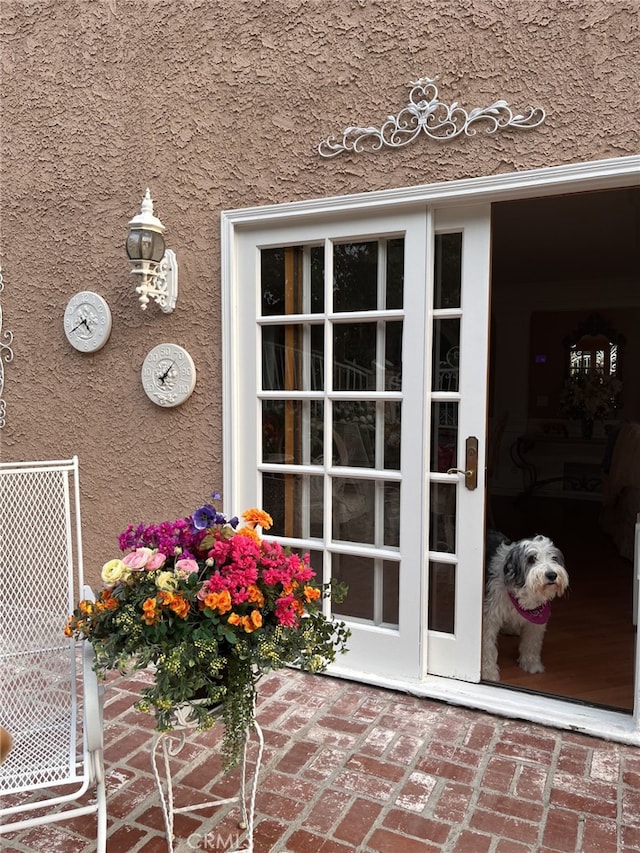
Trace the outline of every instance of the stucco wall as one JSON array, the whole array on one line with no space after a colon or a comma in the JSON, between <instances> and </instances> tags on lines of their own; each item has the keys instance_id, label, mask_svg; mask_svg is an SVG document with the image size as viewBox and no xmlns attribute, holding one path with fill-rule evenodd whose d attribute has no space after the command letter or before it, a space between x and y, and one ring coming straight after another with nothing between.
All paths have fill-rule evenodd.
<instances>
[{"instance_id":1,"label":"stucco wall","mask_svg":"<svg viewBox=\"0 0 640 853\"><path fill-rule=\"evenodd\" d=\"M91 579L115 550L117 533L131 521L154 521L186 513L221 482L221 368L219 212L224 209L409 185L637 153L639 128L640 8L639 0L546 0L333 0L178 1L126 0L2 0L0 19L2 90L2 191L0 256L6 289L0 296L4 330L13 331L14 361L5 365L6 426L0 433L1 460L80 456L86 566ZM440 99L472 108L504 97L516 111L530 105L545 107L548 120L538 129L459 139L442 145L422 140L402 150L322 160L315 153L319 141L351 124L376 125L406 104L409 80L437 74ZM136 213L148 185L180 263L180 296L176 312L165 316L153 305L144 315L138 308L124 248L128 220ZM199 380L193 397L182 407L160 411L144 396L139 371L147 350L166 339L187 346L196 362ZM97 290L110 302L114 327L107 347L93 355L78 354L66 341L61 320L68 298L81 289Z\"/></svg>"}]
</instances>

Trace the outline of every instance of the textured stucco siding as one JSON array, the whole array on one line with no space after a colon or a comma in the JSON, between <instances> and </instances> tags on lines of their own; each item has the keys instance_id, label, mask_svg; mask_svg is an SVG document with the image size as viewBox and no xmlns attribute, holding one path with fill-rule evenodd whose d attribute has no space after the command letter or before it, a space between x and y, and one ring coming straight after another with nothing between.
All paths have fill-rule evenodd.
<instances>
[{"instance_id":1,"label":"textured stucco siding","mask_svg":"<svg viewBox=\"0 0 640 853\"><path fill-rule=\"evenodd\" d=\"M187 512L222 481L220 274L220 210L471 177L638 153L640 120L640 0L332 0L226 0L23 0L3 0L0 7L1 137L0 259L6 287L0 297L4 330L13 331L14 361L5 365L6 426L0 433L1 460L80 457L86 564L91 579L116 548L116 534L130 521L155 521ZM444 145L421 139L405 149L323 160L315 153L318 142L350 125L379 125L406 104L411 79L436 75L441 100L473 108L503 98L516 110L542 105L548 117L539 129L459 138ZM127 227L148 185L180 263L180 295L176 312L165 316L153 305L145 314L138 309L124 249ZM192 398L182 407L159 411L143 394L139 371L147 350L164 340L185 345L195 359L199 380ZM108 345L94 355L79 355L66 342L61 321L68 298L81 289L97 290L110 302L114 325Z\"/></svg>"}]
</instances>

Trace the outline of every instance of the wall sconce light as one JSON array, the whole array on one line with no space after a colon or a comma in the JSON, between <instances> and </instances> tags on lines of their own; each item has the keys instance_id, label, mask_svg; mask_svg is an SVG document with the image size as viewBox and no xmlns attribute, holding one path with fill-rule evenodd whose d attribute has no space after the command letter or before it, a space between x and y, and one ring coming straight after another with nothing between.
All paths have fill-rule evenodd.
<instances>
[{"instance_id":1,"label":"wall sconce light","mask_svg":"<svg viewBox=\"0 0 640 853\"><path fill-rule=\"evenodd\" d=\"M175 253L170 249L165 249L163 234L166 228L153 212L153 203L148 187L141 205L141 212L132 218L129 223L129 234L126 244L126 251L133 264L132 274L141 276L140 284L136 287L142 311L146 309L151 298L156 302L164 313L171 313L175 308L178 292L178 265Z\"/></svg>"}]
</instances>

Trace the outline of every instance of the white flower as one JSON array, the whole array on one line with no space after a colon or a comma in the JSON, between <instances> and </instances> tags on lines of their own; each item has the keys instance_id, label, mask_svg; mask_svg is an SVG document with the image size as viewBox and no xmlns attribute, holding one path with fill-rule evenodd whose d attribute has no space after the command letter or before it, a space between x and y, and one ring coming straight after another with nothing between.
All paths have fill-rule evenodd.
<instances>
[{"instance_id":1,"label":"white flower","mask_svg":"<svg viewBox=\"0 0 640 853\"><path fill-rule=\"evenodd\" d=\"M163 571L158 573L155 579L156 587L160 590L169 592L175 590L178 585L178 580L174 573L170 571Z\"/></svg>"},{"instance_id":2,"label":"white flower","mask_svg":"<svg viewBox=\"0 0 640 853\"><path fill-rule=\"evenodd\" d=\"M101 577L105 584L111 586L119 581L125 581L130 578L131 572L125 563L119 559L113 559L104 564L101 573Z\"/></svg>"}]
</instances>

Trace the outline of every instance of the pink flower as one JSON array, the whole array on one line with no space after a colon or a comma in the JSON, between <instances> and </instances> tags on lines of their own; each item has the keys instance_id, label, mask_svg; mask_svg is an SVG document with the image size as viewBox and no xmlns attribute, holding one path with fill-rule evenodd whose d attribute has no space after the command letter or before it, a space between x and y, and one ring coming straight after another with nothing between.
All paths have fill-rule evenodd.
<instances>
[{"instance_id":1,"label":"pink flower","mask_svg":"<svg viewBox=\"0 0 640 853\"><path fill-rule=\"evenodd\" d=\"M166 555L159 551L155 551L149 558L144 568L148 571L152 571L157 570L163 567L166 561Z\"/></svg>"},{"instance_id":2,"label":"pink flower","mask_svg":"<svg viewBox=\"0 0 640 853\"><path fill-rule=\"evenodd\" d=\"M277 599L275 606L275 612L276 618L279 624L285 627L296 627L299 623L299 617L293 606L295 600L293 594Z\"/></svg>"},{"instance_id":3,"label":"pink flower","mask_svg":"<svg viewBox=\"0 0 640 853\"><path fill-rule=\"evenodd\" d=\"M123 559L123 563L132 570L136 571L145 568L150 558L154 552L152 549L145 547L141 547L127 554Z\"/></svg>"},{"instance_id":4,"label":"pink flower","mask_svg":"<svg viewBox=\"0 0 640 853\"><path fill-rule=\"evenodd\" d=\"M195 560L188 558L177 560L175 566L175 570L180 574L185 576L199 571L198 563Z\"/></svg>"}]
</instances>

